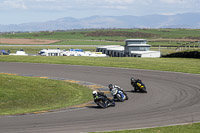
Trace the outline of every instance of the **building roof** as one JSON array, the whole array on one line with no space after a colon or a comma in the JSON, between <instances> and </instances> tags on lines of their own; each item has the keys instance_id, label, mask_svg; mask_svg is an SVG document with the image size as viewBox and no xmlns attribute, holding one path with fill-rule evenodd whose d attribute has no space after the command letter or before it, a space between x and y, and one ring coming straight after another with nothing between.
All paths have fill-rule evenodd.
<instances>
[{"instance_id":1,"label":"building roof","mask_svg":"<svg viewBox=\"0 0 200 133\"><path fill-rule=\"evenodd\" d=\"M109 50L120 51L124 51L125 47L124 49L124 46L119 46L121 47L111 47L106 49Z\"/></svg>"},{"instance_id":2,"label":"building roof","mask_svg":"<svg viewBox=\"0 0 200 133\"><path fill-rule=\"evenodd\" d=\"M48 51L53 50L55 50L53 51L58 50L58 51L62 49L41 49L44 50L50 50Z\"/></svg>"},{"instance_id":3,"label":"building roof","mask_svg":"<svg viewBox=\"0 0 200 133\"><path fill-rule=\"evenodd\" d=\"M148 41L145 39L127 39L124 41Z\"/></svg>"},{"instance_id":4,"label":"building roof","mask_svg":"<svg viewBox=\"0 0 200 133\"><path fill-rule=\"evenodd\" d=\"M108 45L104 46L101 46L96 48L106 48L104 49L110 48L123 47L119 45Z\"/></svg>"},{"instance_id":5,"label":"building roof","mask_svg":"<svg viewBox=\"0 0 200 133\"><path fill-rule=\"evenodd\" d=\"M143 54L156 53L161 51L131 51L131 54Z\"/></svg>"},{"instance_id":6,"label":"building roof","mask_svg":"<svg viewBox=\"0 0 200 133\"><path fill-rule=\"evenodd\" d=\"M137 47L140 46L138 47L143 46L141 47L149 46L150 47L152 45L146 44L129 44L126 46L133 46Z\"/></svg>"}]
</instances>

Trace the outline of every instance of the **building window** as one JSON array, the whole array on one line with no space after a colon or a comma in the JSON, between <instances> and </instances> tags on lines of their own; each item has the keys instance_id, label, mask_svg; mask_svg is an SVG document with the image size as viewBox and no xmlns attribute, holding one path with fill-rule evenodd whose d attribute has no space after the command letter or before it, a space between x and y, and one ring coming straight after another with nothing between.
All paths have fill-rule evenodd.
<instances>
[{"instance_id":1,"label":"building window","mask_svg":"<svg viewBox=\"0 0 200 133\"><path fill-rule=\"evenodd\" d=\"M146 41L127 41L128 46L130 44L146 44Z\"/></svg>"},{"instance_id":2,"label":"building window","mask_svg":"<svg viewBox=\"0 0 200 133\"><path fill-rule=\"evenodd\" d=\"M129 51L147 51L151 48L149 47L141 47L137 46L139 47L133 46L135 47L128 47Z\"/></svg>"}]
</instances>

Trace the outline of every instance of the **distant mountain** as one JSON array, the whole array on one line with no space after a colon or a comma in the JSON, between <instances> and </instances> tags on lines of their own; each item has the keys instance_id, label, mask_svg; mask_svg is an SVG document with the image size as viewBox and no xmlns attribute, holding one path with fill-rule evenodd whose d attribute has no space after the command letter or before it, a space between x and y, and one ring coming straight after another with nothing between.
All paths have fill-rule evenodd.
<instances>
[{"instance_id":1,"label":"distant mountain","mask_svg":"<svg viewBox=\"0 0 200 133\"><path fill-rule=\"evenodd\" d=\"M0 32L22 31L44 31L61 30L80 29L101 28L191 28L195 29L196 28L200 28L200 13L183 13L185 14L167 15L161 15L153 14L155 15L137 16L94 16L78 19L70 17L67 17L54 20L45 22L37 23L27 23L16 25L0 25Z\"/></svg>"}]
</instances>

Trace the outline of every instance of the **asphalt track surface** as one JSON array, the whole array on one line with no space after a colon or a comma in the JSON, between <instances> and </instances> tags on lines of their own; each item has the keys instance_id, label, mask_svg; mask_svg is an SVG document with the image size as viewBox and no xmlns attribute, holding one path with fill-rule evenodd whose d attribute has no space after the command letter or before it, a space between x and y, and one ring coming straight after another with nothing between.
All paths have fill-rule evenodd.
<instances>
[{"instance_id":1,"label":"asphalt track surface","mask_svg":"<svg viewBox=\"0 0 200 133\"><path fill-rule=\"evenodd\" d=\"M106 86L110 83L121 86L127 93L129 97L129 100L122 103L121 102L117 102L115 107L111 107L106 109L101 109L94 106L85 107L83 108L69 109L46 113L12 116L0 116L0 133L7 133L66 133L100 131L104 131L141 128L162 126L169 125L183 124L195 122L200 122L200 75L179 73L154 71L142 70L97 67L60 65L41 64L19 63L10 63L0 62L0 72L32 75L39 76L66 78L77 80L90 82L101 85ZM132 89L129 78L133 76L142 79L145 84L146 84L148 93L144 94L131 92Z\"/></svg>"}]
</instances>

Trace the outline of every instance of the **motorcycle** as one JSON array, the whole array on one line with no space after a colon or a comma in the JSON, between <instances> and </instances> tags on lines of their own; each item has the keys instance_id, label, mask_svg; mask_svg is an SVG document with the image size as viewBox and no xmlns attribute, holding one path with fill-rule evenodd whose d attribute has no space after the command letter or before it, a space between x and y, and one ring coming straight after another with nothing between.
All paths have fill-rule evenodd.
<instances>
[{"instance_id":1,"label":"motorcycle","mask_svg":"<svg viewBox=\"0 0 200 133\"><path fill-rule=\"evenodd\" d=\"M116 88L113 88L111 91L112 96L113 94L114 99L119 101L124 102L126 100L128 100L128 96L122 91Z\"/></svg>"},{"instance_id":2,"label":"motorcycle","mask_svg":"<svg viewBox=\"0 0 200 133\"><path fill-rule=\"evenodd\" d=\"M135 91L138 91L143 93L147 93L147 91L145 85L141 82L137 82L136 85L138 86L135 87Z\"/></svg>"},{"instance_id":3,"label":"motorcycle","mask_svg":"<svg viewBox=\"0 0 200 133\"><path fill-rule=\"evenodd\" d=\"M109 100L106 98L102 96L98 96L95 98L95 102L99 107L104 108L106 108L110 106L115 106L115 104L114 100Z\"/></svg>"}]
</instances>

